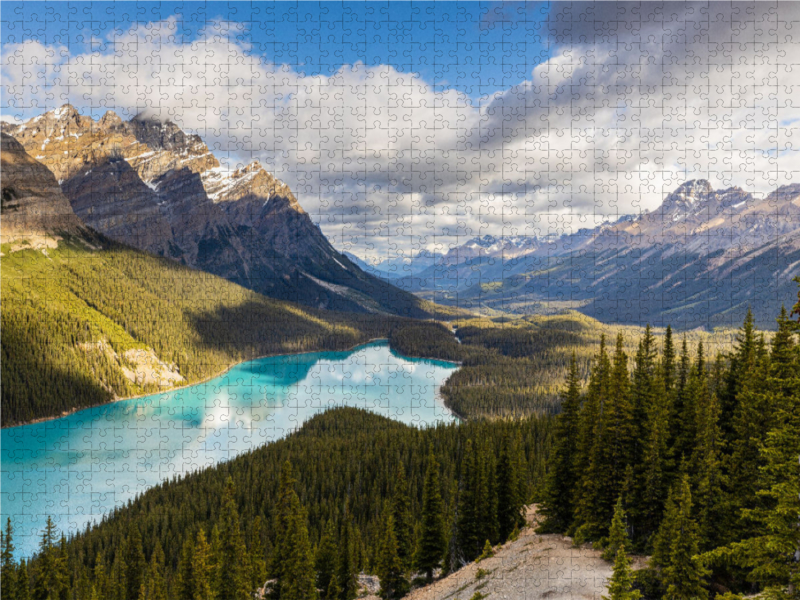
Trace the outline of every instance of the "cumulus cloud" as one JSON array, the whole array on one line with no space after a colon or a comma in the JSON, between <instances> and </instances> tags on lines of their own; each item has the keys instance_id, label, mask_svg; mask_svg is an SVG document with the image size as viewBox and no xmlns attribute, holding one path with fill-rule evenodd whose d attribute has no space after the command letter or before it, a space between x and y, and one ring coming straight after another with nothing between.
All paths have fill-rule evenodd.
<instances>
[{"instance_id":1,"label":"cumulus cloud","mask_svg":"<svg viewBox=\"0 0 800 600\"><path fill-rule=\"evenodd\" d=\"M30 115L69 101L85 112L108 108L128 117L145 110L202 135L212 149L232 166L257 158L291 186L301 203L338 247L373 256L423 247L443 249L476 234L541 235L594 224L598 219L657 208L665 194L687 179L705 177L718 187L739 186L760 194L800 178L799 40L800 12L796 4L636 3L554 5L546 16L536 9L542 37L548 41L551 55L517 85L477 99L386 65L347 64L331 75L305 75L289 65L273 63L253 50L241 23L211 21L196 40L183 41L176 18L120 31L98 51L76 52L35 41L3 46L4 112ZM531 17L526 4L498 5L485 26Z\"/></svg>"}]
</instances>

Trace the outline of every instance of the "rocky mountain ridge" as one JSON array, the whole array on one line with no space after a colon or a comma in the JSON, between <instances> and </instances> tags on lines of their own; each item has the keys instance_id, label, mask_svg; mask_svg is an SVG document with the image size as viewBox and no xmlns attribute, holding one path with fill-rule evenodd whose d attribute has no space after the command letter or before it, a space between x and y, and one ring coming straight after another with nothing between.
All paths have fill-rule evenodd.
<instances>
[{"instance_id":1,"label":"rocky mountain ridge","mask_svg":"<svg viewBox=\"0 0 800 600\"><path fill-rule=\"evenodd\" d=\"M256 161L238 169L225 169L199 136L185 133L178 125L141 116L125 121L110 110L97 120L80 114L73 106L68 104L18 125L2 123L2 132L14 137L28 153L53 172L79 220L112 238L135 247L223 277L263 294L316 307L361 312L382 312L417 317L430 317L430 305L368 274L337 252L302 208L288 186L268 172Z\"/></svg>"},{"instance_id":2,"label":"rocky mountain ridge","mask_svg":"<svg viewBox=\"0 0 800 600\"><path fill-rule=\"evenodd\" d=\"M65 232L76 232L82 229L82 224L73 211L68 200L63 194L53 174L44 166L30 157L20 143L4 133L0 133L1 142L0 153L0 171L2 175L2 185L0 211L2 215L2 242L14 245L27 241L36 244L45 243L45 248L53 243L53 236ZM50 237L50 242L44 239Z\"/></svg>"},{"instance_id":3,"label":"rocky mountain ridge","mask_svg":"<svg viewBox=\"0 0 800 600\"><path fill-rule=\"evenodd\" d=\"M716 190L704 179L684 183L666 196L658 210L636 216L626 215L613 222L557 237L532 238L521 253L501 251L493 256L484 250L495 245L475 239L449 252L450 261L442 261L412 277L396 281L397 285L442 302L456 304L469 310L496 310L525 313L575 308L603 321L666 324L681 328L735 326L748 306L754 308L760 327L774 327L774 316L783 304L793 303L792 278L800 268L800 184L785 185L760 199L738 187Z\"/></svg>"}]
</instances>

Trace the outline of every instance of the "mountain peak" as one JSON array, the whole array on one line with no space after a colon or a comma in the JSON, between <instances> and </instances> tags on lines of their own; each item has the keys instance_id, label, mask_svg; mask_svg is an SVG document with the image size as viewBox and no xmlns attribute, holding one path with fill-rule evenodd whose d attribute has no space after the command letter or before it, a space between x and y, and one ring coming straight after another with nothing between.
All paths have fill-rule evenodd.
<instances>
[{"instance_id":1,"label":"mountain peak","mask_svg":"<svg viewBox=\"0 0 800 600\"><path fill-rule=\"evenodd\" d=\"M58 108L53 110L46 114L52 115L57 121L63 120L74 119L80 116L80 115L75 107L68 103Z\"/></svg>"},{"instance_id":2,"label":"mountain peak","mask_svg":"<svg viewBox=\"0 0 800 600\"><path fill-rule=\"evenodd\" d=\"M98 122L98 125L103 129L111 129L117 127L123 126L123 120L113 111L109 110L104 114Z\"/></svg>"}]
</instances>

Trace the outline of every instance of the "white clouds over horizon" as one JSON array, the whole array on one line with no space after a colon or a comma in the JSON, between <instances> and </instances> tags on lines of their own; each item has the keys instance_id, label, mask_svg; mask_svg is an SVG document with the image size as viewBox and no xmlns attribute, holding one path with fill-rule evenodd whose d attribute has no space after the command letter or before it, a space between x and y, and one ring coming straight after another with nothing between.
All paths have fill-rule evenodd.
<instances>
[{"instance_id":1,"label":"white clouds over horizon","mask_svg":"<svg viewBox=\"0 0 800 600\"><path fill-rule=\"evenodd\" d=\"M552 13L542 29L552 43L551 58L532 68L525 82L477 100L455 90L434 91L434 83L387 65L347 64L331 75L306 75L289 65L274 64L251 49L241 24L215 21L197 39L183 41L174 19L134 27L104 43L104 52L74 51L33 41L4 45L2 62L3 113L30 116L69 102L85 113L111 108L126 118L147 109L201 135L218 156L232 165L256 158L292 187L301 203L339 248L373 256L441 244L441 248L479 234L536 235L594 224L594 219L658 208L663 196L687 179L707 178L717 187L739 186L760 194L800 179L800 52L800 41L791 39L800 22L798 6L767 4L646 4L597 7L573 5Z\"/></svg>"}]
</instances>

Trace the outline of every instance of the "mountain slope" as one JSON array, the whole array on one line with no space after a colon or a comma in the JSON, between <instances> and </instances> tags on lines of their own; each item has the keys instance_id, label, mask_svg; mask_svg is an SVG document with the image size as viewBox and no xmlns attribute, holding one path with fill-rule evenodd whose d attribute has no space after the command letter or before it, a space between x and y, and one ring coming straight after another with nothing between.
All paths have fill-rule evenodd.
<instances>
[{"instance_id":1,"label":"mountain slope","mask_svg":"<svg viewBox=\"0 0 800 600\"><path fill-rule=\"evenodd\" d=\"M106 402L115 398L191 383L216 374L235 362L266 354L346 348L373 337L385 336L398 320L379 315L359 315L318 311L267 298L223 279L119 244L81 225L64 198L51 171L27 155L20 145L3 134L2 161L2 205L2 338L2 424L6 426Z\"/></svg>"},{"instance_id":2,"label":"mountain slope","mask_svg":"<svg viewBox=\"0 0 800 600\"><path fill-rule=\"evenodd\" d=\"M440 263L411 280L397 282L406 289L433 291L432 299L470 309L490 309L518 313L543 312L573 308L606 322L667 325L684 329L699 327L736 326L747 306L752 307L759 327L773 329L781 304L793 302L794 291L791 279L800 268L800 185L784 186L760 200L738 188L715 191L706 180L689 181L667 196L659 210L556 238L530 241L527 252L509 254L501 243L501 253L475 255L469 249L450 253L467 259Z\"/></svg>"},{"instance_id":3,"label":"mountain slope","mask_svg":"<svg viewBox=\"0 0 800 600\"><path fill-rule=\"evenodd\" d=\"M53 172L79 218L93 228L119 241L225 278L271 297L298 302L317 308L392 314L425 318L431 316L435 307L366 273L334 249L298 203L290 189L255 162L232 172L223 168L199 136L186 134L173 123L138 117L126 122L110 111L96 122L67 105L18 125L3 124L3 131L15 137L27 150Z\"/></svg>"}]
</instances>

